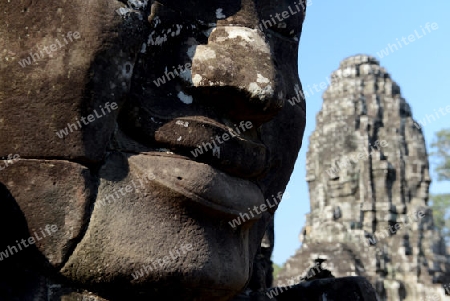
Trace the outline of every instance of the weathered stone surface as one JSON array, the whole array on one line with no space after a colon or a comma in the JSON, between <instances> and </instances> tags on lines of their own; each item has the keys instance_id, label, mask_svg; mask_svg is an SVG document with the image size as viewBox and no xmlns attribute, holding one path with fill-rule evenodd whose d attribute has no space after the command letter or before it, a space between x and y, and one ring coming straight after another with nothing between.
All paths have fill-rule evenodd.
<instances>
[{"instance_id":1,"label":"weathered stone surface","mask_svg":"<svg viewBox=\"0 0 450 301\"><path fill-rule=\"evenodd\" d=\"M364 277L343 277L345 278L327 279L323 279L305 282L299 284L280 292L276 299L278 301L294 301L292 300L301 301L322 300L345 301L377 301L375 292L371 284ZM278 290L282 290L279 287Z\"/></svg>"},{"instance_id":2,"label":"weathered stone surface","mask_svg":"<svg viewBox=\"0 0 450 301\"><path fill-rule=\"evenodd\" d=\"M364 55L357 55L344 60L332 75L332 82L323 95L324 101L322 109L317 116L317 127L311 136L309 150L307 154L307 177L310 193L311 212L307 216L307 222L300 235L302 246L293 257L289 259L276 284L304 272L315 258L327 259L326 266L336 277L353 276L364 276L374 285L380 300L399 301L416 301L431 295L436 296L436 300L445 300L442 285L450 282L450 262L441 237L434 231L431 211L427 204L430 180L427 154L422 131L413 120L410 107L400 93L400 88L375 58Z\"/></svg>"},{"instance_id":3,"label":"weathered stone surface","mask_svg":"<svg viewBox=\"0 0 450 301\"><path fill-rule=\"evenodd\" d=\"M13 258L23 250L29 252L35 248L53 266L59 268L71 253L76 244L84 233L83 229L89 218L89 206L93 200L95 183L88 169L78 164L59 160L20 160L7 168L0 173L0 181L3 185L0 194L1 205L0 216L7 226L9 239L0 240L0 250L4 251L8 246L16 248L10 256ZM18 216L22 216L26 221L27 229L23 232L23 219L17 217L7 210L7 206L17 206ZM32 243L26 241L33 236ZM20 240L25 239L25 244ZM16 239L20 243L19 247ZM31 248L27 249L28 244Z\"/></svg>"},{"instance_id":4,"label":"weathered stone surface","mask_svg":"<svg viewBox=\"0 0 450 301\"><path fill-rule=\"evenodd\" d=\"M120 106L124 101L125 94L129 92L132 72L136 53L145 37L137 38L143 24L136 15L125 22L115 11L125 5L117 1L102 0L93 2L78 0L68 2L52 1L30 1L22 0L14 2L2 1L0 7L3 17L0 23L0 111L4 112L0 121L0 156L18 153L23 157L36 158L76 158L86 161L98 161L102 158L113 130L118 110L102 111L106 103L116 102ZM66 128L70 124L74 125L63 138L59 138L56 133ZM92 114L96 117L92 123L87 119L83 122L80 117L86 118ZM55 45L56 50L52 51L51 45ZM30 64L22 62L27 59Z\"/></svg>"},{"instance_id":5,"label":"weathered stone surface","mask_svg":"<svg viewBox=\"0 0 450 301\"><path fill-rule=\"evenodd\" d=\"M274 195L283 194L301 145L305 122L305 102L292 106L284 102L302 90L297 73L298 43L305 12L296 1L285 0L270 4L265 1L136 0L122 1L27 1L1 2L0 41L0 111L0 156L19 153L23 161L2 171L0 196L7 201L1 214L12 218L16 225L12 231L0 236L0 246L20 238L35 225L48 222L64 224L64 233L52 250L40 245L32 252L45 264L32 264L34 257L24 251L12 260L5 260L0 271L0 298L8 300L75 300L93 297L103 300L228 300L240 293L264 293L270 280L265 273L270 272L274 207L233 228L228 222ZM270 29L260 25L272 15L296 4L299 11ZM40 55L41 48L66 40L69 31L80 36L64 46ZM165 257L175 248L179 250L184 243L192 245L190 251L164 262ZM155 175L140 188L127 188L149 172ZM194 150L205 142L215 146L196 156ZM250 122L253 127L236 131L242 122ZM150 269L149 261L163 260L163 264ZM221 142L214 137L225 134L234 138ZM105 198L117 192L118 199L105 202ZM112 110L101 115L108 102ZM74 123L65 135L60 131ZM87 117L94 113L94 122Z\"/></svg>"},{"instance_id":6,"label":"weathered stone surface","mask_svg":"<svg viewBox=\"0 0 450 301\"><path fill-rule=\"evenodd\" d=\"M236 231L226 223L217 223L221 219L233 219L246 209L239 200L246 199L246 204L258 204L263 197L260 190L253 183L240 181L223 173L218 173L208 165L194 162L182 157L139 155L126 157L120 154L112 154L100 171L101 182L88 230L62 271L67 277L81 283L109 284L113 286L120 281L128 281L141 290L156 288L160 291L167 290L174 297L188 300L196 295L191 289L200 283L208 283L213 287L222 287L219 293L208 298L218 300L227 300L243 287L248 278L251 261L246 250L249 244L249 226ZM138 277L136 273L145 266L149 266L151 270ZM183 245L190 245L188 252L181 250ZM201 195L193 191L202 191Z\"/></svg>"}]
</instances>

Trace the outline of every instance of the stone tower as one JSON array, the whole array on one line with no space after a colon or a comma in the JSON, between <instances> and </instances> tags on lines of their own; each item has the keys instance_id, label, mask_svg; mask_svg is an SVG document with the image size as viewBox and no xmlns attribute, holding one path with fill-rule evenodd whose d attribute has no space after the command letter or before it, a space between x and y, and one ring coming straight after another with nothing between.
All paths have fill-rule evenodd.
<instances>
[{"instance_id":1,"label":"stone tower","mask_svg":"<svg viewBox=\"0 0 450 301\"><path fill-rule=\"evenodd\" d=\"M400 88L374 57L363 55L357 55L343 60L338 69L332 73L331 84L323 95L323 106L317 117L317 127L311 136L307 158L307 179L309 186L311 212L307 214L306 223L300 234L301 248L286 263L274 285L281 285L292 277L302 274L310 268L314 260L320 258L328 260L323 264L335 277L354 276L364 276L373 284L381 300L395 301L450 300L445 294L444 286L450 283L450 262L442 239L434 229L432 213L428 205L428 193L430 181L427 153L423 134L418 124L413 120L410 107L401 95Z\"/></svg>"}]
</instances>

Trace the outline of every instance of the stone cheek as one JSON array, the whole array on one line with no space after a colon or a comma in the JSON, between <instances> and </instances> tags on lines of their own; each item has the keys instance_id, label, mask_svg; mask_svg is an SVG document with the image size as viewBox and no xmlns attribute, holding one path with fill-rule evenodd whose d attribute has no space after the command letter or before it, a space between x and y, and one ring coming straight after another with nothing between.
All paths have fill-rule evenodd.
<instances>
[{"instance_id":1,"label":"stone cheek","mask_svg":"<svg viewBox=\"0 0 450 301\"><path fill-rule=\"evenodd\" d=\"M9 221L9 227L13 233L21 228L21 219L25 218L29 230L12 235L15 239L27 239L32 236L36 242L25 251L32 253L35 247L53 267L59 268L67 259L78 241L84 233L83 229L89 220L89 207L93 199L95 181L91 176L88 169L80 165L66 161L54 160L50 161L42 160L22 160L0 173L0 183L4 183L5 191L0 193L3 204L13 202L17 203L18 208L21 212L22 217L15 218L6 211L0 210L1 214L7 214L1 218ZM55 224L57 230L51 234L45 230ZM16 241L8 241L3 242L10 246L17 246ZM39 259L39 264L44 266L44 262ZM65 181L70 177L71 181ZM0 247L2 251L6 248Z\"/></svg>"},{"instance_id":2,"label":"stone cheek","mask_svg":"<svg viewBox=\"0 0 450 301\"><path fill-rule=\"evenodd\" d=\"M100 122L94 122L88 126L82 125L81 118L91 114L102 105L108 102L122 104L124 94L129 91L136 53L143 41L131 33L139 32L140 26L130 29L130 23L137 23L138 17L134 16L126 22L114 11L122 6L119 2L102 0L86 4L84 1L76 0L72 3L66 3L53 6L46 2L32 2L24 9L24 5L14 5L7 1L0 4L0 9L8 19L0 40L0 50L9 49L16 54L5 64L0 60L0 110L7 113L2 116L2 122L5 126L0 127L0 144L2 148L2 155L19 152L22 157L40 158L47 157L77 157L96 162L101 159L108 143L118 111L103 116ZM66 137L60 139L56 133L66 128L70 124L74 124ZM94 14L80 14L76 7L82 7L88 12L97 12ZM31 58L30 64L22 67L20 63ZM51 51L50 46L60 43L55 51ZM42 13L51 14L51 18L43 17ZM111 46L107 51L105 45ZM36 128L43 129L35 132Z\"/></svg>"}]
</instances>

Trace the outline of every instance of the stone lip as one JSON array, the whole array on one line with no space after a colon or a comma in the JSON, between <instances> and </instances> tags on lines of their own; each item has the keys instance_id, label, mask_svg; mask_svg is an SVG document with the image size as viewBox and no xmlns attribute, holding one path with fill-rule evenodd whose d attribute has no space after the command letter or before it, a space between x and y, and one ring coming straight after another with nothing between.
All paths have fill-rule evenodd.
<instances>
[{"instance_id":1,"label":"stone lip","mask_svg":"<svg viewBox=\"0 0 450 301\"><path fill-rule=\"evenodd\" d=\"M187 117L177 118L159 128L155 133L155 139L159 146L168 148L174 153L187 156L194 160L211 165L233 176L244 178L255 178L263 173L267 166L267 160L268 151L266 146L262 143L256 134L250 135L256 131L252 122L248 121L237 122L234 127L229 127L222 123L209 118L195 116L197 117ZM226 140L222 139L226 136Z\"/></svg>"},{"instance_id":2,"label":"stone lip","mask_svg":"<svg viewBox=\"0 0 450 301\"><path fill-rule=\"evenodd\" d=\"M258 186L250 181L234 177L216 169L207 164L196 162L184 157L159 153L146 153L145 155L135 156L130 156L129 161L130 165L135 165L137 169L142 169L142 173L151 173L155 175L155 181L167 188L177 192L187 197L193 201L211 209L237 217L243 212L247 211L249 207L264 205L264 196ZM171 166L175 168L171 169L165 166ZM254 218L259 218L262 216L257 216Z\"/></svg>"}]
</instances>

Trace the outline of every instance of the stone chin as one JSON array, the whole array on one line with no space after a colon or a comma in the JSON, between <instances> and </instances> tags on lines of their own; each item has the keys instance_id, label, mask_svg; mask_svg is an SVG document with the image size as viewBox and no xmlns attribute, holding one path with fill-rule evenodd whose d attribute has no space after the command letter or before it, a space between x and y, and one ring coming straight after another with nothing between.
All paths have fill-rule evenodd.
<instances>
[{"instance_id":1,"label":"stone chin","mask_svg":"<svg viewBox=\"0 0 450 301\"><path fill-rule=\"evenodd\" d=\"M211 294L210 290L220 290L222 297L234 295L243 289L248 281L254 254L250 254L255 247L250 245L253 240L249 239L252 226L260 215L234 229L229 222L250 208L264 203L264 198L259 188L249 181L233 177L206 164L192 161L184 157L157 153L130 155L112 152L100 172L101 181L89 225L85 235L61 271L68 279L84 286L101 287L111 291L120 286L122 291L138 287L140 291L152 292L152 288L158 288L159 293L167 288L167 294L172 294L174 289L199 293ZM155 175L149 179L148 174Z\"/></svg>"}]
</instances>

